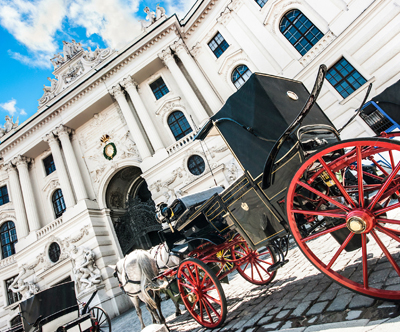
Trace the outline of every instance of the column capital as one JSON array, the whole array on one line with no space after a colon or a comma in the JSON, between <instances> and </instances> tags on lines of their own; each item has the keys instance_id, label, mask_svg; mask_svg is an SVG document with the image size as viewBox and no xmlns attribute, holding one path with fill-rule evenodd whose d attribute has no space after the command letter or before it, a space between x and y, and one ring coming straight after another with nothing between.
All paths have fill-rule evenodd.
<instances>
[{"instance_id":1,"label":"column capital","mask_svg":"<svg viewBox=\"0 0 400 332\"><path fill-rule=\"evenodd\" d=\"M225 26L226 26L228 22L229 22L232 17L232 10L228 9L230 8L225 8L225 9L220 15L217 19L217 22Z\"/></svg>"},{"instance_id":2,"label":"column capital","mask_svg":"<svg viewBox=\"0 0 400 332\"><path fill-rule=\"evenodd\" d=\"M67 136L69 137L69 134L72 133L73 133L73 131L72 129L68 127L63 125L58 125L53 132L53 134L57 135L60 138Z\"/></svg>"},{"instance_id":3,"label":"column capital","mask_svg":"<svg viewBox=\"0 0 400 332\"><path fill-rule=\"evenodd\" d=\"M173 57L171 49L169 47L165 49L162 52L158 53L158 57L166 64L166 63L171 61L172 59L173 61Z\"/></svg>"},{"instance_id":4,"label":"column capital","mask_svg":"<svg viewBox=\"0 0 400 332\"><path fill-rule=\"evenodd\" d=\"M118 83L117 85L112 87L109 91L110 94L116 99L117 99L122 96L124 97L124 92L122 88Z\"/></svg>"},{"instance_id":5,"label":"column capital","mask_svg":"<svg viewBox=\"0 0 400 332\"><path fill-rule=\"evenodd\" d=\"M172 50L174 50L178 55L182 53L188 53L186 46L182 38L179 38L178 40L173 43L173 45L171 45Z\"/></svg>"},{"instance_id":6,"label":"column capital","mask_svg":"<svg viewBox=\"0 0 400 332\"><path fill-rule=\"evenodd\" d=\"M133 78L131 75L129 75L123 79L120 83L120 85L126 89L126 90L134 88L137 88L138 84L137 83Z\"/></svg>"},{"instance_id":7,"label":"column capital","mask_svg":"<svg viewBox=\"0 0 400 332\"><path fill-rule=\"evenodd\" d=\"M50 144L58 142L57 141L57 139L51 131L50 133L46 134L42 139L50 145Z\"/></svg>"},{"instance_id":8,"label":"column capital","mask_svg":"<svg viewBox=\"0 0 400 332\"><path fill-rule=\"evenodd\" d=\"M7 173L16 172L16 169L11 161L9 161L9 162L3 165L3 166Z\"/></svg>"},{"instance_id":9,"label":"column capital","mask_svg":"<svg viewBox=\"0 0 400 332\"><path fill-rule=\"evenodd\" d=\"M16 156L18 157L13 158L12 162L17 168L24 167L28 167L28 163L32 161L32 159L21 155Z\"/></svg>"}]
</instances>

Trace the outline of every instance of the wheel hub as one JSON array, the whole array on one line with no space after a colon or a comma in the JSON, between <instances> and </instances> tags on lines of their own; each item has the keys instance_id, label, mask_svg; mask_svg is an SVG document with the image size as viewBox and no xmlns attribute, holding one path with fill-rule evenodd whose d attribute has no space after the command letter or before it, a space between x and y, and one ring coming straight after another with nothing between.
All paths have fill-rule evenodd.
<instances>
[{"instance_id":1,"label":"wheel hub","mask_svg":"<svg viewBox=\"0 0 400 332\"><path fill-rule=\"evenodd\" d=\"M189 293L187 297L189 302L194 303L196 300L196 295L193 293Z\"/></svg>"},{"instance_id":2,"label":"wheel hub","mask_svg":"<svg viewBox=\"0 0 400 332\"><path fill-rule=\"evenodd\" d=\"M360 210L355 210L349 213L346 220L346 224L348 229L352 232L356 234L360 234L369 232L374 226L375 224L375 217L371 212L367 210L359 209Z\"/></svg>"}]
</instances>

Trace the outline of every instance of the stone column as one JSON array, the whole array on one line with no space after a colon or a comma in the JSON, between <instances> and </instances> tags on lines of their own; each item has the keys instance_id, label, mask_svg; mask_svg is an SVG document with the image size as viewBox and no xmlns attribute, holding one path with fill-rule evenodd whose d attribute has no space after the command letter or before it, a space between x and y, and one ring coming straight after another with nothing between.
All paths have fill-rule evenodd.
<instances>
[{"instance_id":1,"label":"stone column","mask_svg":"<svg viewBox=\"0 0 400 332\"><path fill-rule=\"evenodd\" d=\"M19 240L25 237L29 234L29 228L27 219L25 209L22 193L19 180L18 173L15 167L10 163L5 164L5 168L8 174L10 186L10 192L15 213L17 222L16 224L17 236Z\"/></svg>"},{"instance_id":2,"label":"stone column","mask_svg":"<svg viewBox=\"0 0 400 332\"><path fill-rule=\"evenodd\" d=\"M39 217L35 201L35 197L32 186L29 174L28 167L28 163L32 160L20 155L12 160L16 166L18 170L24 203L30 231L41 229Z\"/></svg>"},{"instance_id":3,"label":"stone column","mask_svg":"<svg viewBox=\"0 0 400 332\"><path fill-rule=\"evenodd\" d=\"M70 128L60 125L55 130L53 133L58 136L59 140L61 141L62 149L63 149L67 165L70 175L72 184L76 195L77 201L88 198L88 196L84 183L77 161L76 156L73 150L69 135L72 131Z\"/></svg>"},{"instance_id":4,"label":"stone column","mask_svg":"<svg viewBox=\"0 0 400 332\"><path fill-rule=\"evenodd\" d=\"M195 61L189 53L182 38L174 43L172 47L181 60L189 74L201 92L204 98L211 109L215 112L219 110L222 105L222 103L219 99L207 80L206 79Z\"/></svg>"},{"instance_id":5,"label":"stone column","mask_svg":"<svg viewBox=\"0 0 400 332\"><path fill-rule=\"evenodd\" d=\"M137 84L130 75L121 82L121 84L125 89L128 93L132 101L137 113L151 143L155 151L157 151L164 148L164 146L152 120L149 115L143 102L137 90Z\"/></svg>"},{"instance_id":6,"label":"stone column","mask_svg":"<svg viewBox=\"0 0 400 332\"><path fill-rule=\"evenodd\" d=\"M192 89L189 83L176 63L171 53L171 49L167 48L158 54L159 58L163 61L170 71L183 93L187 101L191 107L195 115L199 122L203 122L205 120L209 118L209 117L205 110L201 104L195 93Z\"/></svg>"},{"instance_id":7,"label":"stone column","mask_svg":"<svg viewBox=\"0 0 400 332\"><path fill-rule=\"evenodd\" d=\"M54 136L53 133L49 133L42 139L49 144L52 154L56 169L63 195L64 200L67 208L71 207L75 205L75 200L71 185L69 180L67 171L65 166L64 161L58 141Z\"/></svg>"},{"instance_id":8,"label":"stone column","mask_svg":"<svg viewBox=\"0 0 400 332\"><path fill-rule=\"evenodd\" d=\"M149 157L151 157L151 153L146 141L144 138L140 128L135 118L125 97L121 86L117 85L111 88L110 94L117 100L125 119L130 132L132 135L134 141L137 145L140 154L143 160Z\"/></svg>"}]
</instances>

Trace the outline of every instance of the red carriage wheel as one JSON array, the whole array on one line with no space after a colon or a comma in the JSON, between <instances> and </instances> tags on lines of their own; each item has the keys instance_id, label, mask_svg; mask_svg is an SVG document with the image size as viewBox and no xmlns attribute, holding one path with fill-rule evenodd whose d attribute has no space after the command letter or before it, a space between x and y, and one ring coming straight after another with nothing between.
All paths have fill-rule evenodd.
<instances>
[{"instance_id":1,"label":"red carriage wheel","mask_svg":"<svg viewBox=\"0 0 400 332\"><path fill-rule=\"evenodd\" d=\"M92 323L92 327L90 328L90 332L111 332L111 321L108 315L102 308L98 307L94 307L89 309L89 311L91 315Z\"/></svg>"},{"instance_id":2,"label":"red carriage wheel","mask_svg":"<svg viewBox=\"0 0 400 332\"><path fill-rule=\"evenodd\" d=\"M196 321L205 327L210 328L216 328L222 325L225 320L227 312L227 303L223 289L218 279L212 271L206 264L199 260L194 258L188 258L181 263L178 269L177 278L179 291L183 302L188 311Z\"/></svg>"},{"instance_id":3,"label":"red carriage wheel","mask_svg":"<svg viewBox=\"0 0 400 332\"><path fill-rule=\"evenodd\" d=\"M233 256L235 260L243 258L243 262L237 269L240 275L248 281L254 284L261 285L265 285L269 283L274 279L276 275L276 271L268 272L269 267L276 262L275 252L268 246L258 251L253 250L249 248L245 240L238 234L234 239L242 239L239 243L233 246L231 250Z\"/></svg>"},{"instance_id":4,"label":"red carriage wheel","mask_svg":"<svg viewBox=\"0 0 400 332\"><path fill-rule=\"evenodd\" d=\"M400 175L400 144L394 140L378 138L367 138L340 142L321 151L308 158L295 175L288 189L287 202L287 213L289 225L294 238L299 247L309 260L322 272L340 284L358 293L375 298L391 300L400 300L400 266Z\"/></svg>"}]
</instances>

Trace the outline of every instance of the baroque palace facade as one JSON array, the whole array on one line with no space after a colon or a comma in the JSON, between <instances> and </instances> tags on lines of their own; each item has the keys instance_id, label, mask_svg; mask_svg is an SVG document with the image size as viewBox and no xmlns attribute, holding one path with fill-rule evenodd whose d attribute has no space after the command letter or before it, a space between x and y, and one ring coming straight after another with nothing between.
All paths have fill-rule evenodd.
<instances>
[{"instance_id":1,"label":"baroque palace facade","mask_svg":"<svg viewBox=\"0 0 400 332\"><path fill-rule=\"evenodd\" d=\"M362 101L369 83L373 82L371 97L381 92L400 78L399 64L400 60L400 0L199 0L181 21L174 15L167 17L159 6L155 13L150 10L142 34L124 48L117 51L109 49L85 50L77 41L64 42L63 50L51 60L54 70L51 86L45 87L37 113L19 126L8 118L1 135L0 204L1 257L0 264L0 330L17 322L18 302L39 291L66 280L75 280L78 299L85 301L97 289L93 305L101 305L113 318L132 306L129 298L122 294L109 266L135 248L148 248L157 243L157 231L161 228L154 220L154 205L163 202L171 202L177 197L219 185L229 186L242 172L222 140L216 137L207 140L206 144L192 141L195 132L247 79L254 71L301 80L310 90L320 64L325 63L329 70L318 103L338 128L347 122ZM371 136L375 131L358 116L342 133L342 137Z\"/></svg>"}]
</instances>

